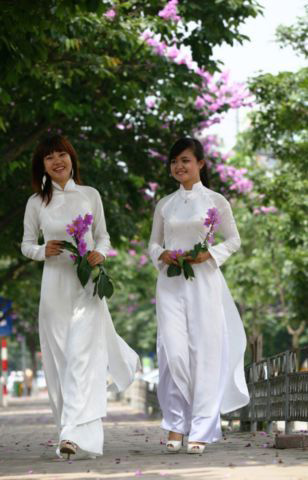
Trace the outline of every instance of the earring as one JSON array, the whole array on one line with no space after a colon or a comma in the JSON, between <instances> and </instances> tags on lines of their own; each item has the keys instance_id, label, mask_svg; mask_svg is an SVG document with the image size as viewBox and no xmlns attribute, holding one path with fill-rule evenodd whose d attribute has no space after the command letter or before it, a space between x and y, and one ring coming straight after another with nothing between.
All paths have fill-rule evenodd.
<instances>
[{"instance_id":1,"label":"earring","mask_svg":"<svg viewBox=\"0 0 308 480\"><path fill-rule=\"evenodd\" d=\"M71 174L71 178L75 177L74 176L74 171L72 167Z\"/></svg>"},{"instance_id":2,"label":"earring","mask_svg":"<svg viewBox=\"0 0 308 480\"><path fill-rule=\"evenodd\" d=\"M47 179L46 173L45 172L42 178L42 187L44 187L46 183Z\"/></svg>"}]
</instances>

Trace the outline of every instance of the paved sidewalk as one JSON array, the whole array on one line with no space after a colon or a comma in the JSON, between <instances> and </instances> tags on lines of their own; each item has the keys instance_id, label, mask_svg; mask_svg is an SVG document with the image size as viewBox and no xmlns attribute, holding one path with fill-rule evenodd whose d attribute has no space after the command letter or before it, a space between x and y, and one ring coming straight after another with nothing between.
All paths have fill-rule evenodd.
<instances>
[{"instance_id":1,"label":"paved sidewalk","mask_svg":"<svg viewBox=\"0 0 308 480\"><path fill-rule=\"evenodd\" d=\"M57 459L55 453L56 432L47 400L45 397L32 399L14 399L7 409L0 408L0 480L96 480L100 479L117 480L132 480L136 478L147 480L158 480L164 477L169 480L197 479L202 480L218 480L222 479L235 480L308 480L308 452L299 449L278 451L271 447L273 443L273 437L262 434L238 433L228 433L220 443L208 446L204 455L187 455L184 451L178 454L166 454L164 448L164 437L159 427L159 421L150 421L128 407L117 403L110 403L108 417L104 420L105 442L104 456L93 460L78 457L69 462L65 460Z\"/></svg>"}]
</instances>

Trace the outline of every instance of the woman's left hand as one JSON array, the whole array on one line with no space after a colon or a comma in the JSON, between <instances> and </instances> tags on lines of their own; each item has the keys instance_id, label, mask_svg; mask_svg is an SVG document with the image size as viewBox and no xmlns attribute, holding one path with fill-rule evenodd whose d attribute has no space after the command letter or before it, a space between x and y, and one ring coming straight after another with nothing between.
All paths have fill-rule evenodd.
<instances>
[{"instance_id":1,"label":"woman's left hand","mask_svg":"<svg viewBox=\"0 0 308 480\"><path fill-rule=\"evenodd\" d=\"M90 252L87 258L88 262L89 263L91 267L95 267L95 266L104 262L105 258L102 254L94 250Z\"/></svg>"},{"instance_id":2,"label":"woman's left hand","mask_svg":"<svg viewBox=\"0 0 308 480\"><path fill-rule=\"evenodd\" d=\"M209 252L207 251L205 252L199 252L199 253L195 259L193 259L190 257L186 257L186 260L191 264L197 264L202 263L206 261L210 258L212 258Z\"/></svg>"}]
</instances>

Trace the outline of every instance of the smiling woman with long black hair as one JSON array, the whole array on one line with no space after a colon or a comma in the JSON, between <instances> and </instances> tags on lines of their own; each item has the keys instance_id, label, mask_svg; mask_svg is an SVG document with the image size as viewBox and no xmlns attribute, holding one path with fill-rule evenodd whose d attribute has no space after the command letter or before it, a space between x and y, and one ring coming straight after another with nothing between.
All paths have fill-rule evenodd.
<instances>
[{"instance_id":1,"label":"smiling woman with long black hair","mask_svg":"<svg viewBox=\"0 0 308 480\"><path fill-rule=\"evenodd\" d=\"M113 378L115 386L118 390L123 390L131 383L139 363L137 355L115 332L105 299L100 300L98 296L93 296L93 284L91 279L84 289L77 276L75 267L69 253L63 249L62 240L71 241L65 229L76 217L88 214L93 218L93 222L85 237L90 252L87 258L92 267L103 262L110 247L110 241L106 226L103 207L98 191L91 187L81 185L77 155L71 143L64 136L56 135L42 140L34 151L32 166L32 182L35 193L28 201L24 219L24 234L22 244L22 253L33 260L45 261L42 281L39 314L39 327L40 341L49 396L59 435L59 446L57 453L76 454L77 447L92 455L103 454L103 431L101 418L106 416L107 378L107 369ZM39 231L43 232L44 242L43 246L38 244Z\"/></svg>"},{"instance_id":2,"label":"smiling woman with long black hair","mask_svg":"<svg viewBox=\"0 0 308 480\"><path fill-rule=\"evenodd\" d=\"M184 435L188 436L187 453L203 453L206 443L211 443L221 439L220 412L226 413L247 404L249 399L243 368L243 360L246 342L243 326L232 297L219 268L240 245L240 240L229 202L220 194L209 188L202 144L194 138L186 137L177 141L170 150L168 167L172 176L179 184L179 189L158 202L155 211L149 249L153 262L159 271L156 295L158 330L158 339L157 343L159 370L158 396L163 415L162 427L169 432L167 447L168 452L180 451ZM225 240L200 252L194 260L187 253L198 243L204 242L207 234L205 219L209 209L220 217L219 230ZM188 280L182 275L169 277L166 273L170 264L178 265L179 256L186 258L194 272L194 278Z\"/></svg>"}]
</instances>

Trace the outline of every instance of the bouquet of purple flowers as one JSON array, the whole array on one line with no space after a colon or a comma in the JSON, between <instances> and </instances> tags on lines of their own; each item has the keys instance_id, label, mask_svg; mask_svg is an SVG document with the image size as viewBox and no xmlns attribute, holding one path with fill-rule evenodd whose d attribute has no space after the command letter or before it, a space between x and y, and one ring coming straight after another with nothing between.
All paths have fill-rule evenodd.
<instances>
[{"instance_id":1,"label":"bouquet of purple flowers","mask_svg":"<svg viewBox=\"0 0 308 480\"><path fill-rule=\"evenodd\" d=\"M200 252L208 251L208 246L213 243L214 239L215 232L221 222L219 215L218 209L214 207L207 210L207 216L204 222L204 226L209 227L207 234L203 242L200 242L194 245L193 249L188 251L178 250L173 250L171 253L172 258L177 261L177 264L172 264L168 266L167 273L169 277L179 276L183 272L186 279L192 279L195 275L192 267L188 259L195 259Z\"/></svg>"},{"instance_id":2,"label":"bouquet of purple flowers","mask_svg":"<svg viewBox=\"0 0 308 480\"><path fill-rule=\"evenodd\" d=\"M63 241L63 245L65 249L71 252L70 256L77 267L77 275L83 287L85 287L91 275L94 284L94 289L93 296L98 295L101 300L105 296L109 299L112 295L114 290L113 285L102 264L92 267L87 260L87 257L89 253L84 237L93 221L93 217L91 214L87 214L83 217L80 215L69 224L66 226L66 232L75 240L75 245L72 243L67 241Z\"/></svg>"}]
</instances>

